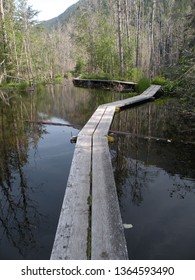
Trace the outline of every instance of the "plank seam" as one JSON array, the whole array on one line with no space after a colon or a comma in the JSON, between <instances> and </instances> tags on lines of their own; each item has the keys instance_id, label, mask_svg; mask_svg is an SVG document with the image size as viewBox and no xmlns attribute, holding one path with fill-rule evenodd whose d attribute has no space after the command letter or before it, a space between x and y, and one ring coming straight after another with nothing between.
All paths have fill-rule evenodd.
<instances>
[{"instance_id":1,"label":"plank seam","mask_svg":"<svg viewBox=\"0 0 195 280\"><path fill-rule=\"evenodd\" d=\"M107 119L106 112L109 107L123 107L151 99L160 88L160 86L154 86L154 85L146 90L146 94L142 93L141 95L116 102L106 104L99 106L85 126L79 133L74 153L70 172L61 211L54 243L52 252L51 259L69 259L73 257L83 259L84 257L84 248L86 248L87 259L91 259L92 253L92 227L92 201L93 163L94 139L96 139L96 146L98 138L102 142L106 143L106 150L109 149L108 144L103 138L106 135L101 135L101 129L104 131L106 126L103 124L99 132L97 127L100 126L103 118ZM88 218L88 223L85 221L86 226L88 231L85 230L85 234L87 239L87 249L86 246L86 242L82 243L82 240L75 243L77 236L71 236L72 230L80 233L80 229L77 224L80 218L87 220ZM89 204L87 210L81 207L82 201L86 200L86 195L89 189ZM77 203L81 203L78 209L72 206L68 209L66 204L71 205L76 198ZM83 151L87 161L87 169L82 167L83 156L81 154ZM79 181L76 183L74 179L75 174L82 176L81 186ZM80 192L83 186L83 190L87 187L87 192L80 198L78 191L78 188ZM62 245L66 246L66 253L62 253ZM81 168L76 167L77 159L81 165ZM110 127L114 116L112 112L112 121L109 117ZM93 117L96 113L96 118L93 124ZM90 152L87 147L89 141L90 144ZM124 250L124 255L126 249L121 245ZM110 153L108 153L109 159L110 161ZM107 182L106 176L104 182ZM66 220L61 220L65 218L69 218ZM80 250L78 255L78 246ZM72 190L73 194L69 194ZM72 195L76 195L75 199ZM102 144L99 145L103 148ZM112 173L113 177L114 179L114 174ZM81 180L79 176L78 180ZM74 222L74 228L72 227Z\"/></svg>"}]
</instances>

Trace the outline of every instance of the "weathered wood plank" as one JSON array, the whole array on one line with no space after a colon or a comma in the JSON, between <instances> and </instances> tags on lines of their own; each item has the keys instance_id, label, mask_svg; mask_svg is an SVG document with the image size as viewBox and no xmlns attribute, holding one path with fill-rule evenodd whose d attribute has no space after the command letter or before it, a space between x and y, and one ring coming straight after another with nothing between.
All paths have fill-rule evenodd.
<instances>
[{"instance_id":1,"label":"weathered wood plank","mask_svg":"<svg viewBox=\"0 0 195 280\"><path fill-rule=\"evenodd\" d=\"M111 106L106 108L105 112L100 122L93 135L92 166L92 214L91 257L93 259L128 259L127 254L127 250L123 227L120 212L114 177L108 144L108 142L105 136L108 132L114 116L115 106Z\"/></svg>"},{"instance_id":2,"label":"weathered wood plank","mask_svg":"<svg viewBox=\"0 0 195 280\"><path fill-rule=\"evenodd\" d=\"M99 106L91 117L81 131L80 130L79 136L85 136L83 135L88 136L86 135L91 136L93 134L101 119L106 109L105 107Z\"/></svg>"},{"instance_id":3,"label":"weathered wood plank","mask_svg":"<svg viewBox=\"0 0 195 280\"><path fill-rule=\"evenodd\" d=\"M74 78L73 80L73 84L76 86L80 87L95 88L113 89L119 91L124 91L122 90L129 91L135 91L136 83L132 82L128 82L115 80L104 80L90 79L86 79Z\"/></svg>"},{"instance_id":4,"label":"weathered wood plank","mask_svg":"<svg viewBox=\"0 0 195 280\"><path fill-rule=\"evenodd\" d=\"M160 91L158 90L162 87L158 85L151 85L148 89L144 91L141 95L146 96L154 96L155 95L157 91Z\"/></svg>"},{"instance_id":5,"label":"weathered wood plank","mask_svg":"<svg viewBox=\"0 0 195 280\"><path fill-rule=\"evenodd\" d=\"M89 218L90 196L91 167L91 137L85 137L79 137L76 145L66 190L61 212L57 230L52 252L51 259L70 259L74 260L78 259L82 260L87 259Z\"/></svg>"},{"instance_id":6,"label":"weathered wood plank","mask_svg":"<svg viewBox=\"0 0 195 280\"><path fill-rule=\"evenodd\" d=\"M111 103L105 104L106 107L111 106L120 107L118 108L124 107L135 104L136 103L138 103L146 100L152 98L150 97L145 96L137 95L139 96L130 97L132 98L125 99Z\"/></svg>"},{"instance_id":7,"label":"weathered wood plank","mask_svg":"<svg viewBox=\"0 0 195 280\"><path fill-rule=\"evenodd\" d=\"M91 237L91 259L128 259L126 243L124 236L124 232L121 218L112 166L107 140L105 136L108 132L114 116L115 107L123 107L150 99L159 90L160 86L152 86L141 95L100 106L98 108L84 127L79 134L74 154L59 221L51 257L51 259L88 259L88 246ZM92 185L92 214L90 211L90 195ZM89 228L90 224L90 218L92 227L90 232Z\"/></svg>"},{"instance_id":8,"label":"weathered wood plank","mask_svg":"<svg viewBox=\"0 0 195 280\"><path fill-rule=\"evenodd\" d=\"M91 79L85 79L75 78L74 77L73 82L76 81L74 82L81 81L81 82L84 81L95 82L100 83L98 82L109 83L115 83L129 85L136 85L136 83L132 82L121 81L117 80L107 80Z\"/></svg>"},{"instance_id":9,"label":"weathered wood plank","mask_svg":"<svg viewBox=\"0 0 195 280\"><path fill-rule=\"evenodd\" d=\"M110 127L113 120L113 119L115 112L115 106L110 106L106 108L104 114L103 114L101 119L95 131L95 135L97 136L98 134L102 136L104 136L108 134L109 130Z\"/></svg>"},{"instance_id":10,"label":"weathered wood plank","mask_svg":"<svg viewBox=\"0 0 195 280\"><path fill-rule=\"evenodd\" d=\"M93 139L92 182L92 228L91 259L105 259L110 260L119 259L128 259L126 243L124 235L124 231L121 218L117 195L115 183L109 150L107 140L106 138L94 135Z\"/></svg>"},{"instance_id":11,"label":"weathered wood plank","mask_svg":"<svg viewBox=\"0 0 195 280\"><path fill-rule=\"evenodd\" d=\"M145 91L142 94L132 97L118 101L112 102L113 103L108 103L101 106L109 107L107 106L115 106L120 108L135 104L141 102L146 101L152 98L161 87L161 86L156 85L152 85Z\"/></svg>"}]
</instances>

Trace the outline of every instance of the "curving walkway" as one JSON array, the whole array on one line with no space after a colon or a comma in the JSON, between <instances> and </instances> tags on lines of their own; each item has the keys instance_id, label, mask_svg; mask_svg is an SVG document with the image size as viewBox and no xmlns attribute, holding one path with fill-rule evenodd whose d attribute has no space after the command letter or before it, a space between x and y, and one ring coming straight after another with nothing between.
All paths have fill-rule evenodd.
<instances>
[{"instance_id":1,"label":"curving walkway","mask_svg":"<svg viewBox=\"0 0 195 280\"><path fill-rule=\"evenodd\" d=\"M105 137L108 133L117 107L120 108L152 99L160 88L158 85L153 85L141 94L141 95L107 104L99 106L92 116L78 135L78 136L64 199L59 220L51 257L51 259L59 259L63 260L68 259L72 260L101 259L128 259L128 255L117 195L107 137Z\"/></svg>"}]
</instances>

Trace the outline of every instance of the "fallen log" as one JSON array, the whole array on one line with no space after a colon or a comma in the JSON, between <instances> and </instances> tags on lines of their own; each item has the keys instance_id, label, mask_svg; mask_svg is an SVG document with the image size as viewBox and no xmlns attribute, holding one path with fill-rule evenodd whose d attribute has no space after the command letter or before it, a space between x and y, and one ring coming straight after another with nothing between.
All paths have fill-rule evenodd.
<instances>
[{"instance_id":1,"label":"fallen log","mask_svg":"<svg viewBox=\"0 0 195 280\"><path fill-rule=\"evenodd\" d=\"M20 77L12 76L13 75L1 74L5 77L10 78L22 81L32 82L34 80L32 79L28 80Z\"/></svg>"},{"instance_id":2,"label":"fallen log","mask_svg":"<svg viewBox=\"0 0 195 280\"><path fill-rule=\"evenodd\" d=\"M126 132L122 131L118 131L110 130L109 132L114 134L123 135L129 135L133 137L141 138L149 140L154 140L159 141L159 140L161 141L172 142L172 139L162 138L152 136L148 136L134 133Z\"/></svg>"},{"instance_id":3,"label":"fallen log","mask_svg":"<svg viewBox=\"0 0 195 280\"><path fill-rule=\"evenodd\" d=\"M193 144L194 146L195 142L181 140L173 139L162 138L160 137L149 136L133 133L121 131L117 131L111 130L108 132L112 134L123 135L128 135L132 137L143 138L141 139L150 140L162 141L165 142L170 143L174 142L186 144Z\"/></svg>"}]
</instances>

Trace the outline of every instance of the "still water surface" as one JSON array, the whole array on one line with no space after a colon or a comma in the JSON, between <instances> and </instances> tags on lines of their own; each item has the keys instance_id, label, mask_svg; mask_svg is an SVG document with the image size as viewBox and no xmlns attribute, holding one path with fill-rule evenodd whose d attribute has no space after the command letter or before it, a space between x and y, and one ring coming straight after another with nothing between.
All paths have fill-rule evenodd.
<instances>
[{"instance_id":1,"label":"still water surface","mask_svg":"<svg viewBox=\"0 0 195 280\"><path fill-rule=\"evenodd\" d=\"M77 88L73 87L71 82L64 85L49 86L27 94L16 95L10 99L9 104L5 104L0 101L0 259L49 259L53 243L65 190L75 145L70 143L71 135L77 135L79 130L71 127L33 124L25 121L30 120L41 120L60 123L76 125L81 128L87 121L99 104L105 103L120 98L120 94Z\"/></svg>"},{"instance_id":2,"label":"still water surface","mask_svg":"<svg viewBox=\"0 0 195 280\"><path fill-rule=\"evenodd\" d=\"M66 81L65 85L48 86L40 89L35 93L22 94L10 99L8 106L0 101L0 259L49 259L53 243L75 145L70 143L71 135L76 135L92 114L98 105L128 97L123 94L76 88ZM188 133L194 124L181 117L175 110L175 103L171 101L163 102L159 101L122 112L116 116L112 126L112 130L131 132L133 135L114 135L116 142L110 146L122 217L124 223L132 224L133 228L125 230L130 259L195 259L195 162L194 145L181 143L181 140L194 142L195 138L193 134ZM38 120L77 125L78 129L71 127L33 124L26 120ZM155 138L175 139L171 143L164 140L156 140ZM155 137L150 140L144 139L143 135Z\"/></svg>"},{"instance_id":3,"label":"still water surface","mask_svg":"<svg viewBox=\"0 0 195 280\"><path fill-rule=\"evenodd\" d=\"M133 227L129 229L125 229L125 234L127 242L129 255L129 259L195 259L195 145L187 142L195 142L195 122L180 115L176 109L178 104L173 100L164 101L158 100L155 102L146 104L129 110L123 111L115 117L112 127L113 130L126 132L130 132L130 135L119 135L115 136L115 143L110 146L111 151L115 176L123 223L132 225Z\"/></svg>"}]
</instances>

